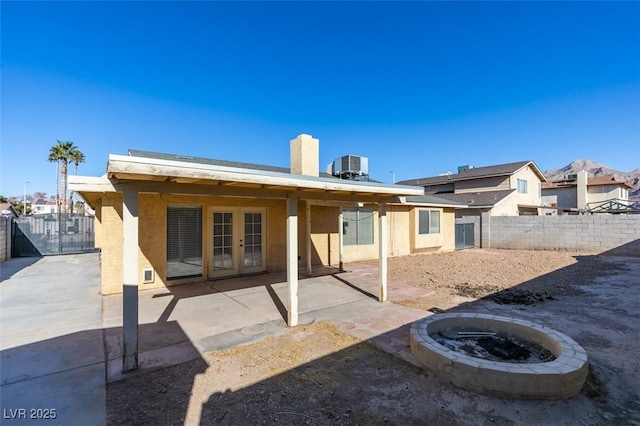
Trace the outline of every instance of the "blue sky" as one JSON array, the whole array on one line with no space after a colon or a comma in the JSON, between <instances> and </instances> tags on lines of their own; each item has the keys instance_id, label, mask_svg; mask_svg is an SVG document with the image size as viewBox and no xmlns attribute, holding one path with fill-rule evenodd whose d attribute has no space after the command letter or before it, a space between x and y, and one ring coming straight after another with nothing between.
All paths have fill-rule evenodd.
<instances>
[{"instance_id":1,"label":"blue sky","mask_svg":"<svg viewBox=\"0 0 640 426\"><path fill-rule=\"evenodd\" d=\"M371 177L383 181L400 180L440 174L464 164L480 166L532 159L542 170L561 167L576 159L591 159L625 172L640 167L640 2L353 2L262 2L1 2L1 195L22 195L24 182L29 180L28 192L43 191L54 196L56 167L47 161L48 150L58 140L72 140L87 157L78 174L96 176L104 174L108 153L126 154L129 148L284 166L289 163L289 140L304 132L320 139L321 167L342 155L353 154L369 157Z\"/></svg>"}]
</instances>

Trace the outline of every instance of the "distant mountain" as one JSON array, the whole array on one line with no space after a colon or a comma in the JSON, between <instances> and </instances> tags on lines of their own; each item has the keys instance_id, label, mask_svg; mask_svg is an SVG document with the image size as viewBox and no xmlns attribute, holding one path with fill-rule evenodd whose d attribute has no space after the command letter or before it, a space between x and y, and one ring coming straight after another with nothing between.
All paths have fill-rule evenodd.
<instances>
[{"instance_id":1,"label":"distant mountain","mask_svg":"<svg viewBox=\"0 0 640 426\"><path fill-rule=\"evenodd\" d=\"M626 182L634 186L629 191L629 199L640 201L640 167L630 172L624 173L593 161L580 159L574 161L568 165L559 169L554 169L542 172L548 180L553 181L563 179L566 174L574 174L582 170L586 170L589 176L613 175L617 180Z\"/></svg>"}]
</instances>

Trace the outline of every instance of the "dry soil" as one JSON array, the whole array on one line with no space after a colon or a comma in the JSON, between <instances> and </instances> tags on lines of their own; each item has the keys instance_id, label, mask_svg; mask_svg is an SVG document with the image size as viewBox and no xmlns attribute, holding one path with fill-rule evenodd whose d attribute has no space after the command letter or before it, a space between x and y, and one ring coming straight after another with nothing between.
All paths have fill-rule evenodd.
<instances>
[{"instance_id":1,"label":"dry soil","mask_svg":"<svg viewBox=\"0 0 640 426\"><path fill-rule=\"evenodd\" d=\"M447 311L486 312L517 317L548 325L571 336L588 351L590 364L590 375L582 392L568 401L513 401L475 394L449 385L428 372L341 332L328 322L295 327L283 335L209 354L205 358L109 384L107 390L108 424L225 424L234 425L257 424L283 425L294 424L335 425L409 424L464 425L493 424L586 424L640 424L640 381L636 378L640 367L640 258L599 257L592 254L543 251L475 250L409 256L389 260L389 279L434 290L429 296L397 302L407 306L433 312Z\"/></svg>"}]
</instances>

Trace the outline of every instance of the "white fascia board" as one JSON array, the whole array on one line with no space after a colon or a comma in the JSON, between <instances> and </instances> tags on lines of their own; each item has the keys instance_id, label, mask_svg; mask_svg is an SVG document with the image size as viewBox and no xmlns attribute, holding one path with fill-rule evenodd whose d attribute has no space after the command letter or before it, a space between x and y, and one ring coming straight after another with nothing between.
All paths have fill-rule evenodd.
<instances>
[{"instance_id":1,"label":"white fascia board","mask_svg":"<svg viewBox=\"0 0 640 426\"><path fill-rule=\"evenodd\" d=\"M452 204L427 203L413 202L403 202L405 203L400 203L402 204L411 206L422 207L428 207L449 208L455 208L453 209L462 208L466 208L470 206L463 204L450 205Z\"/></svg>"},{"instance_id":2,"label":"white fascia board","mask_svg":"<svg viewBox=\"0 0 640 426\"><path fill-rule=\"evenodd\" d=\"M208 180L240 182L299 188L317 189L331 191L344 191L358 193L371 193L396 196L409 195L423 195L424 191L421 187L398 185L390 185L366 182L343 181L331 178L316 177L250 169L169 160L153 159L138 157L109 154L108 174L134 174L158 176L181 177Z\"/></svg>"},{"instance_id":3,"label":"white fascia board","mask_svg":"<svg viewBox=\"0 0 640 426\"><path fill-rule=\"evenodd\" d=\"M68 177L68 185L70 190L77 192L117 192L117 190L109 179L105 176L97 177L72 175Z\"/></svg>"}]
</instances>

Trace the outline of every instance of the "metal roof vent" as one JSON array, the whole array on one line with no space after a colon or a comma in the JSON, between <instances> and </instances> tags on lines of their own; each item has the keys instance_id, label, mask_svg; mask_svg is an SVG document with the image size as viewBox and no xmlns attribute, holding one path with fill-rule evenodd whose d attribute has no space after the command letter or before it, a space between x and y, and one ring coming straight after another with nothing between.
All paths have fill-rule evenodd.
<instances>
[{"instance_id":1,"label":"metal roof vent","mask_svg":"<svg viewBox=\"0 0 640 426\"><path fill-rule=\"evenodd\" d=\"M335 159L333 163L331 172L333 176L339 177L340 179L357 180L369 181L368 158L354 155L347 155Z\"/></svg>"}]
</instances>

